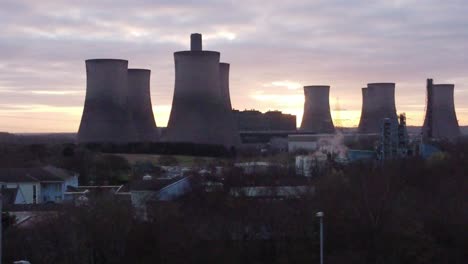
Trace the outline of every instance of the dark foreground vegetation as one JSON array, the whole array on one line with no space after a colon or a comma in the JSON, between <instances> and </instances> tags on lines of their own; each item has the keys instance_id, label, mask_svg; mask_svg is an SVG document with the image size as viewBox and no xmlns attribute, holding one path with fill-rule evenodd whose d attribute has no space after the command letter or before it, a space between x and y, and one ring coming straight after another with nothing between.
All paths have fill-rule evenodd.
<instances>
[{"instance_id":1,"label":"dark foreground vegetation","mask_svg":"<svg viewBox=\"0 0 468 264\"><path fill-rule=\"evenodd\" d=\"M331 171L310 183L316 186L317 193L296 199L274 200L265 199L233 198L228 193L229 185L225 185L225 191L207 193L198 188L179 201L154 204L148 212L148 221L139 220L130 205L115 201L108 197L103 197L83 206L65 208L33 227L20 229L10 226L4 233L4 259L6 264L18 259L27 259L34 263L304 263L319 263L318 221L314 215L317 211L325 211L325 262L330 263L397 263L401 264L434 263L468 263L468 223L467 192L468 152L455 150L448 154L442 154L425 161L419 159L396 161L383 164L355 164Z\"/></svg>"}]
</instances>

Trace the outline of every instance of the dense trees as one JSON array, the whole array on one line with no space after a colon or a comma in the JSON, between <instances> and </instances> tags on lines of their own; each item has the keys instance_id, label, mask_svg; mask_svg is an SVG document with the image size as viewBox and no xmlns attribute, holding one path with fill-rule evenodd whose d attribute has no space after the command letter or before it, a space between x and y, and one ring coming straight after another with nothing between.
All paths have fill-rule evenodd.
<instances>
[{"instance_id":1,"label":"dense trees","mask_svg":"<svg viewBox=\"0 0 468 264\"><path fill-rule=\"evenodd\" d=\"M466 201L468 186L468 149L461 145L446 147L447 152L425 160L419 158L373 163L361 163L332 167L323 175L311 181L302 182L316 187L316 193L296 199L272 200L229 196L229 187L244 184L275 184L279 177L290 177L290 173L284 171L270 172L271 180L263 179L264 175L246 176L234 169L224 176L225 190L209 192L203 191L203 179L194 177L192 192L178 201L156 203L150 208L148 222L135 218L131 207L110 197L97 200L86 206L69 207L30 229L11 227L5 232L5 263L25 257L35 263L242 263L318 263L318 221L314 214L318 211L325 211L325 262L330 263L412 263L466 263L468 256L468 211Z\"/></svg>"}]
</instances>

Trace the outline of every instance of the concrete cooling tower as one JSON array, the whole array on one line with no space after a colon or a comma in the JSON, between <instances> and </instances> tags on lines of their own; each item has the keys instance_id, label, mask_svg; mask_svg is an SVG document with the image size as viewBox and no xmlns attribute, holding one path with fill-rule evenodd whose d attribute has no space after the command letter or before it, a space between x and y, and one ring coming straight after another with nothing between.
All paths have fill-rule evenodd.
<instances>
[{"instance_id":1,"label":"concrete cooling tower","mask_svg":"<svg viewBox=\"0 0 468 264\"><path fill-rule=\"evenodd\" d=\"M115 59L93 59L86 61L87 84L84 108L77 138L79 143L125 143L137 141L137 136L128 103L128 91L127 87L128 77L128 61Z\"/></svg>"},{"instance_id":2,"label":"concrete cooling tower","mask_svg":"<svg viewBox=\"0 0 468 264\"><path fill-rule=\"evenodd\" d=\"M423 136L425 138L443 139L452 140L460 136L460 131L454 104L454 84L433 84L431 79L429 78L427 88L427 102L425 119L422 130Z\"/></svg>"},{"instance_id":3,"label":"concrete cooling tower","mask_svg":"<svg viewBox=\"0 0 468 264\"><path fill-rule=\"evenodd\" d=\"M367 88L362 88L362 105L360 121L358 127L358 132L361 133L365 133L365 130L368 125L369 119L369 102L367 94Z\"/></svg>"},{"instance_id":4,"label":"concrete cooling tower","mask_svg":"<svg viewBox=\"0 0 468 264\"><path fill-rule=\"evenodd\" d=\"M365 101L366 105L367 119L365 123L359 130L362 133L380 133L384 119L388 118L390 123L394 124L396 127L398 124L398 120L396 111L395 100L395 83L369 83L367 87L366 97Z\"/></svg>"},{"instance_id":5,"label":"concrete cooling tower","mask_svg":"<svg viewBox=\"0 0 468 264\"><path fill-rule=\"evenodd\" d=\"M303 119L301 125L300 130L304 132L319 133L334 133L335 129L333 123L330 110L329 98L330 86L305 86L304 89L305 98Z\"/></svg>"},{"instance_id":6,"label":"concrete cooling tower","mask_svg":"<svg viewBox=\"0 0 468 264\"><path fill-rule=\"evenodd\" d=\"M226 135L232 138L226 138L226 142L228 142L233 146L240 146L241 142L240 136L238 130L238 125L235 119L232 111L232 107L230 98L229 77L230 68L230 64L226 63L219 63L220 79L220 87L222 103L224 107L226 112L225 114L230 121L230 126L226 127L227 128Z\"/></svg>"},{"instance_id":7,"label":"concrete cooling tower","mask_svg":"<svg viewBox=\"0 0 468 264\"><path fill-rule=\"evenodd\" d=\"M223 145L229 148L234 147L233 140L235 131L232 128L232 115L229 115L226 106L226 100L222 95L221 91L220 72L220 53L218 52L201 50L202 46L201 38L201 34L192 34L191 39L191 44L192 50L187 51L174 52L175 66L175 88L171 112L165 138L164 140L170 142L187 142L203 144L210 144Z\"/></svg>"},{"instance_id":8,"label":"concrete cooling tower","mask_svg":"<svg viewBox=\"0 0 468 264\"><path fill-rule=\"evenodd\" d=\"M128 69L128 82L129 104L133 119L134 124L139 142L157 142L159 137L153 113L150 92L150 79L151 71L146 69Z\"/></svg>"}]
</instances>

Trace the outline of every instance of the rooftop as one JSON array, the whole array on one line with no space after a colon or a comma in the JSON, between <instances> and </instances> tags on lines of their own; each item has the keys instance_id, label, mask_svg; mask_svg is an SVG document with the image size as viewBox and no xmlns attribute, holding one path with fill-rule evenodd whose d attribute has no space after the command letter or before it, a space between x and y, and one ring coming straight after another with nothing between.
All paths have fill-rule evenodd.
<instances>
[{"instance_id":1,"label":"rooftop","mask_svg":"<svg viewBox=\"0 0 468 264\"><path fill-rule=\"evenodd\" d=\"M0 168L0 182L10 183L19 182L63 182L66 178L70 177L71 173L65 170L51 166L44 166L46 167L24 168Z\"/></svg>"},{"instance_id":2,"label":"rooftop","mask_svg":"<svg viewBox=\"0 0 468 264\"><path fill-rule=\"evenodd\" d=\"M159 179L145 180L141 180L135 181L130 184L130 190L133 191L158 191L169 185L174 183L182 179L181 177L177 177L175 178L168 179L168 178Z\"/></svg>"}]
</instances>

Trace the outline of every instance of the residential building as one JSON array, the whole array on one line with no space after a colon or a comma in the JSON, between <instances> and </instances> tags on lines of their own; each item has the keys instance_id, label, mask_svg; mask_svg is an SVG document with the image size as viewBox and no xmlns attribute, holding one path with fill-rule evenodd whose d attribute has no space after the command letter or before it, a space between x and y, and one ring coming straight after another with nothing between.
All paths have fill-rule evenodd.
<instances>
[{"instance_id":1,"label":"residential building","mask_svg":"<svg viewBox=\"0 0 468 264\"><path fill-rule=\"evenodd\" d=\"M16 196L13 204L26 204L55 203L59 203L63 201L67 186L78 187L78 174L66 170L51 166L43 166L45 167L25 168L0 168L0 184L1 188L10 193L15 192L12 190L16 190Z\"/></svg>"}]
</instances>

